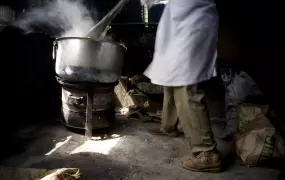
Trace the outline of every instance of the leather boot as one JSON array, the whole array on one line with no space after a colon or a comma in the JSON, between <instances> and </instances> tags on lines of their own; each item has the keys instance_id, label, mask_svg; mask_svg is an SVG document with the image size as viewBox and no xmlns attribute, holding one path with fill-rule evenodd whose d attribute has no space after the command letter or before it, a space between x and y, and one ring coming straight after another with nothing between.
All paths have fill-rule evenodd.
<instances>
[{"instance_id":1,"label":"leather boot","mask_svg":"<svg viewBox=\"0 0 285 180\"><path fill-rule=\"evenodd\" d=\"M189 170L193 171L204 172L220 172L221 170L221 159L220 155L218 151L210 151L208 152L202 152L198 155L192 159L183 161L182 163L182 167Z\"/></svg>"}]
</instances>

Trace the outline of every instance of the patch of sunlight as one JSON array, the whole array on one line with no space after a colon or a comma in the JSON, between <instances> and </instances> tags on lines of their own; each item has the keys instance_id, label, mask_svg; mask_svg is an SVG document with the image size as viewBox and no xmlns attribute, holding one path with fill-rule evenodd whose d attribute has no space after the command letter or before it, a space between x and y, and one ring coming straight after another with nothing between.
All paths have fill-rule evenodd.
<instances>
[{"instance_id":1,"label":"patch of sunlight","mask_svg":"<svg viewBox=\"0 0 285 180\"><path fill-rule=\"evenodd\" d=\"M64 141L56 143L55 147L50 151L44 155L48 155L46 156L50 155L56 151L61 147L66 144L71 140L72 136L68 136Z\"/></svg>"},{"instance_id":2,"label":"patch of sunlight","mask_svg":"<svg viewBox=\"0 0 285 180\"><path fill-rule=\"evenodd\" d=\"M74 150L69 154L75 154L84 152L91 153L97 153L101 154L108 155L111 149L117 145L121 138L122 137L120 137L116 138L103 140L89 140L85 142L85 143Z\"/></svg>"},{"instance_id":3,"label":"patch of sunlight","mask_svg":"<svg viewBox=\"0 0 285 180\"><path fill-rule=\"evenodd\" d=\"M126 115L130 112L129 108L125 107L124 107L120 109L119 110L120 114L125 115Z\"/></svg>"}]
</instances>

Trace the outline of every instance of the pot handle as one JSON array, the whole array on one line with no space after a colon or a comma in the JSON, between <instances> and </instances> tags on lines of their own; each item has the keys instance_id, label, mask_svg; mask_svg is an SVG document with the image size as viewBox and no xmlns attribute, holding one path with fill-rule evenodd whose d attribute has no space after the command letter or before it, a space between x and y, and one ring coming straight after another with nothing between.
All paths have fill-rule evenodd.
<instances>
[{"instance_id":1,"label":"pot handle","mask_svg":"<svg viewBox=\"0 0 285 180\"><path fill-rule=\"evenodd\" d=\"M53 60L56 60L56 56L58 47L58 43L56 39L53 44Z\"/></svg>"},{"instance_id":2,"label":"pot handle","mask_svg":"<svg viewBox=\"0 0 285 180\"><path fill-rule=\"evenodd\" d=\"M126 52L128 50L126 46L122 43L119 44L125 49Z\"/></svg>"}]
</instances>

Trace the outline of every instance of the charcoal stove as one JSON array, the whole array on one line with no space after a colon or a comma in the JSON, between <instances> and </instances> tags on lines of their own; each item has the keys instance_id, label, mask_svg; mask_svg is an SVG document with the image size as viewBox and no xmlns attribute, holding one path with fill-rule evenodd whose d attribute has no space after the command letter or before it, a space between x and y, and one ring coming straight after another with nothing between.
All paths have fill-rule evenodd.
<instances>
[{"instance_id":1,"label":"charcoal stove","mask_svg":"<svg viewBox=\"0 0 285 180\"><path fill-rule=\"evenodd\" d=\"M123 45L117 43L105 41L97 41L90 38L74 37L63 38L59 38L55 41L54 46L53 54L56 61L56 67L57 81L62 87L62 105L61 122L65 125L72 128L85 129L85 134L87 138L91 138L92 134L92 129L99 129L111 127L115 120L115 97L114 88L118 83L121 74L121 70L123 65L124 53L126 49Z\"/></svg>"},{"instance_id":2,"label":"charcoal stove","mask_svg":"<svg viewBox=\"0 0 285 180\"><path fill-rule=\"evenodd\" d=\"M118 83L110 83L106 84L100 83L75 83L69 82L63 79L64 78L57 77L57 81L61 86L62 103L61 114L61 122L65 125L72 128L85 129L86 127L86 121L85 121L87 113L88 96L92 97L89 101L92 105L92 118L90 122L92 129L99 129L108 128L112 126L115 120L115 97L114 88Z\"/></svg>"}]
</instances>

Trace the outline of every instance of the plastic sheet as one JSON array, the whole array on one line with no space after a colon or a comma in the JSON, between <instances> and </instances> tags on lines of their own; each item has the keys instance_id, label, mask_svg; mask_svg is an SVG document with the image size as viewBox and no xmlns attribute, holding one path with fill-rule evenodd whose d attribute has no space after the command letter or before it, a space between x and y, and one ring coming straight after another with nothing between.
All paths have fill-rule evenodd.
<instances>
[{"instance_id":1,"label":"plastic sheet","mask_svg":"<svg viewBox=\"0 0 285 180\"><path fill-rule=\"evenodd\" d=\"M236 118L237 120L236 108L238 104L246 102L251 104L250 99L254 99L251 97L257 97L262 96L262 92L260 90L257 85L247 73L243 71L239 71L231 69L222 69L222 79L225 85L225 91L226 89L225 98L226 109L225 111L226 127L224 136L226 137L233 136L236 131L237 127Z\"/></svg>"}]
</instances>

